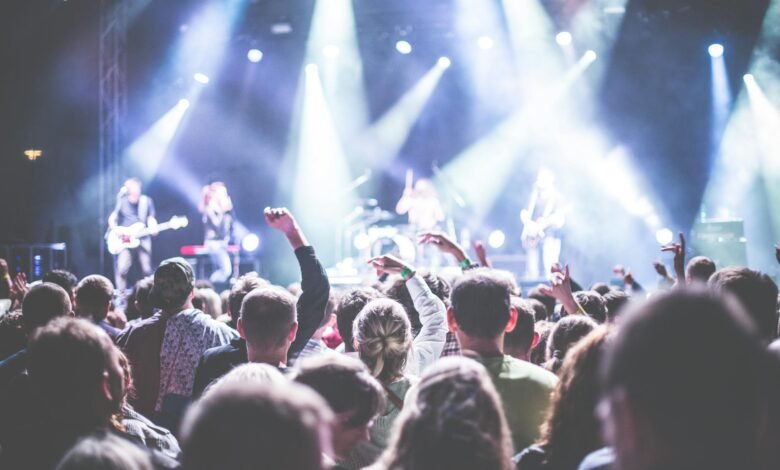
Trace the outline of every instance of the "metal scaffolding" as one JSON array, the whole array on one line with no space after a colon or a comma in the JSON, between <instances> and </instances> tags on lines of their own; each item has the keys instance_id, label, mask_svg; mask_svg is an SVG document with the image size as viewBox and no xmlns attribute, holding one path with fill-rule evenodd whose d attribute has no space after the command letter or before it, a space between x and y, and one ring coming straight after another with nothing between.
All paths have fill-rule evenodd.
<instances>
[{"instance_id":1,"label":"metal scaffolding","mask_svg":"<svg viewBox=\"0 0 780 470\"><path fill-rule=\"evenodd\" d=\"M113 207L114 200L112 196L120 185L121 157L125 138L124 126L127 109L127 94L126 75L127 57L126 53L127 31L127 0L100 0L99 48L99 172L99 215L98 229L102 238L108 216ZM106 258L106 250L101 242L99 259L101 270L107 271Z\"/></svg>"}]
</instances>

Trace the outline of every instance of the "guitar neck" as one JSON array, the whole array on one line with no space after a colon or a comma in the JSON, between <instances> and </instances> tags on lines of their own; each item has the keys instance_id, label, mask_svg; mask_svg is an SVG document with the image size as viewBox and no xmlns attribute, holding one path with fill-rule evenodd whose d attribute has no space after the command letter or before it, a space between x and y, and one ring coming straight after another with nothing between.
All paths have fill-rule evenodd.
<instances>
[{"instance_id":1,"label":"guitar neck","mask_svg":"<svg viewBox=\"0 0 780 470\"><path fill-rule=\"evenodd\" d=\"M169 220L169 222L162 223L157 225L157 232L161 232L172 229L172 224ZM138 232L136 236L138 238L142 238L147 236L151 234L152 232L148 227Z\"/></svg>"}]
</instances>

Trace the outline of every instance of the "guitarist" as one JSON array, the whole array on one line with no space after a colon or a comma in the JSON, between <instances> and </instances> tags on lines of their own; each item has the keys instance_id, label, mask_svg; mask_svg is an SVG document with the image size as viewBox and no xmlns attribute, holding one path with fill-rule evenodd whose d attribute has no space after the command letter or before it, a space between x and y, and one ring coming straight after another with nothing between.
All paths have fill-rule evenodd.
<instances>
[{"instance_id":1,"label":"guitarist","mask_svg":"<svg viewBox=\"0 0 780 470\"><path fill-rule=\"evenodd\" d=\"M122 230L122 227L128 227L140 222L151 230L152 235L156 235L157 221L155 217L155 207L152 199L141 192L142 187L140 179L133 177L126 180L122 188L117 195L117 203L114 210L110 215L108 220L109 230ZM140 245L134 249L125 249L118 253L115 259L115 281L117 290L123 293L127 287L127 277L133 263L135 252L144 277L152 275L151 250L151 238L147 236L141 239Z\"/></svg>"},{"instance_id":2,"label":"guitarist","mask_svg":"<svg viewBox=\"0 0 780 470\"><path fill-rule=\"evenodd\" d=\"M555 176L550 170L540 169L529 202L529 206L521 212L521 220L524 226L521 238L523 245L527 252L526 279L539 279L548 274L553 265L559 261L561 249L561 239L558 233L565 223L565 217L560 195L555 188ZM540 274L540 260L545 271Z\"/></svg>"}]
</instances>

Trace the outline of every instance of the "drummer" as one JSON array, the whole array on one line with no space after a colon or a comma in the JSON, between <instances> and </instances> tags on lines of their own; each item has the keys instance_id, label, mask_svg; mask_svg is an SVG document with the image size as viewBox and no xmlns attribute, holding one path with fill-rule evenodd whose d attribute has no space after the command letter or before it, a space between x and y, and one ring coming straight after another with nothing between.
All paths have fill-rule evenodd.
<instances>
[{"instance_id":1,"label":"drummer","mask_svg":"<svg viewBox=\"0 0 780 470\"><path fill-rule=\"evenodd\" d=\"M415 231L430 231L438 228L439 224L445 220L445 215L437 194L435 187L430 179L419 179L413 185L413 173L411 169L407 171L405 188L402 196L396 206L396 212L401 215L408 214L409 223Z\"/></svg>"}]
</instances>

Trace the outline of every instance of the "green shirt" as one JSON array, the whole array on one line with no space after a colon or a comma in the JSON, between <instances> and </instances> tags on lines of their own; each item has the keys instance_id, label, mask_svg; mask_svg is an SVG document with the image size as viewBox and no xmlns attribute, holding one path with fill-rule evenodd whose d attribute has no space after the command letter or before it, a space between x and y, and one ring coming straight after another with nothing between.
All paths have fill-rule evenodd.
<instances>
[{"instance_id":1,"label":"green shirt","mask_svg":"<svg viewBox=\"0 0 780 470\"><path fill-rule=\"evenodd\" d=\"M545 419L552 391L557 382L557 377L550 372L531 363L506 355L497 357L476 359L487 369L502 400L505 414L512 436L515 451L519 452L535 442L540 434L540 427Z\"/></svg>"}]
</instances>

